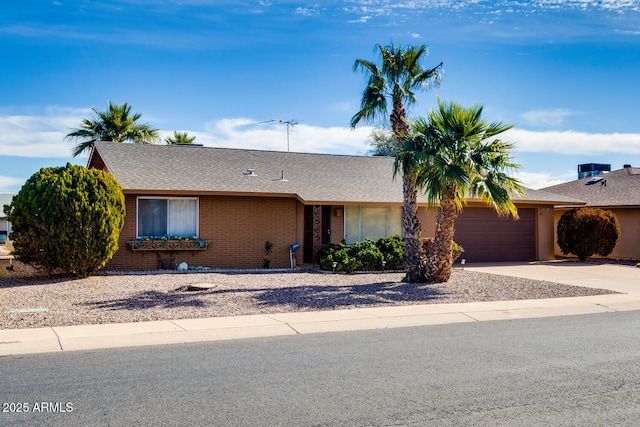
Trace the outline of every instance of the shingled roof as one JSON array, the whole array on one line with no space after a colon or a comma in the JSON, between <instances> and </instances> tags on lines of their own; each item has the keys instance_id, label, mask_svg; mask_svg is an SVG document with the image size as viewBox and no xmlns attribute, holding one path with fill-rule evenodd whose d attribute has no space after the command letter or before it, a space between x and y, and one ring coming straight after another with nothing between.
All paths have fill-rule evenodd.
<instances>
[{"instance_id":1,"label":"shingled roof","mask_svg":"<svg viewBox=\"0 0 640 427\"><path fill-rule=\"evenodd\" d=\"M153 193L167 193L261 195L297 197L306 203L402 203L402 177L393 178L393 158L383 157L320 154L221 148L183 145L153 145L99 142L94 145L87 165L99 167L102 163L109 172L113 174L126 193L148 194ZM538 190L527 190L526 194L518 197L517 201L543 204L563 204L580 203L576 200Z\"/></svg>"},{"instance_id":2,"label":"shingled roof","mask_svg":"<svg viewBox=\"0 0 640 427\"><path fill-rule=\"evenodd\" d=\"M593 207L640 206L640 168L627 167L622 169L599 175L595 177L588 177L544 188L543 190L552 193L566 196L585 201L587 206Z\"/></svg>"}]
</instances>

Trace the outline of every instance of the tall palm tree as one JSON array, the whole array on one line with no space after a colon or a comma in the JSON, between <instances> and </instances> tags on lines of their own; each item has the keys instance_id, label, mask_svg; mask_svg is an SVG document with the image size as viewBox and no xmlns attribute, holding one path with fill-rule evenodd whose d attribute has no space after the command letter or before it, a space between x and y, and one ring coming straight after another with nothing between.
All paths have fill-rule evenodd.
<instances>
[{"instance_id":1,"label":"tall palm tree","mask_svg":"<svg viewBox=\"0 0 640 427\"><path fill-rule=\"evenodd\" d=\"M74 158L86 150L90 150L94 142L99 141L126 142L143 143L143 144L152 143L159 140L159 130L146 123L139 123L141 116L139 113L131 114L131 106L126 103L120 105L109 102L107 111L99 111L94 108L92 109L96 116L95 118L83 120L80 127L68 134L64 139L77 141L77 145L71 150Z\"/></svg>"},{"instance_id":2,"label":"tall palm tree","mask_svg":"<svg viewBox=\"0 0 640 427\"><path fill-rule=\"evenodd\" d=\"M187 132L182 132L174 131L172 136L166 137L165 141L167 145L178 144L192 144L196 138L196 136L189 136Z\"/></svg>"},{"instance_id":3,"label":"tall palm tree","mask_svg":"<svg viewBox=\"0 0 640 427\"><path fill-rule=\"evenodd\" d=\"M418 118L410 123L412 133L403 138L404 146L402 155L409 158L417 167L417 185L425 191L430 206L438 206L435 238L425 266L426 280L442 282L449 280L453 263L452 246L456 220L467 198L478 198L492 207L501 215L511 215L517 219L517 209L511 198L523 190L521 184L507 173L520 168L513 161L510 152L514 145L493 138L514 126L497 122L490 123L480 117L484 108L478 104L465 108L454 102L446 102L438 99L438 108L428 113L428 119Z\"/></svg>"},{"instance_id":4,"label":"tall palm tree","mask_svg":"<svg viewBox=\"0 0 640 427\"><path fill-rule=\"evenodd\" d=\"M388 113L393 134L397 141L410 130L407 123L405 107L414 104L416 100L415 91L419 89L427 89L430 85L439 84L443 62L433 68L425 69L420 62L427 53L427 46L402 46L391 44L386 46L376 45L381 61L380 65L370 61L359 59L355 61L353 69L363 71L368 80L362 95L360 110L353 116L350 123L352 128L362 121L374 121L382 116L386 119ZM417 198L416 175L412 165L397 157L396 172L402 171L403 181L403 214L402 225L405 250L405 263L406 275L404 280L411 283L420 282L424 279L421 266L421 246L419 238L421 227L417 215ZM388 100L391 100L392 110L388 112Z\"/></svg>"}]
</instances>

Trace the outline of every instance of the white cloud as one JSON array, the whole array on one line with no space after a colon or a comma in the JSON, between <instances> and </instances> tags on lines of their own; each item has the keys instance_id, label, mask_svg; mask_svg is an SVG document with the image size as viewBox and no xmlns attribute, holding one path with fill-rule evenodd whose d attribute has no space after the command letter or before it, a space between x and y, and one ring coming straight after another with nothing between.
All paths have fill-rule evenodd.
<instances>
[{"instance_id":1,"label":"white cloud","mask_svg":"<svg viewBox=\"0 0 640 427\"><path fill-rule=\"evenodd\" d=\"M301 15L304 16L315 16L320 15L320 10L316 8L308 7L297 7L295 10L295 14Z\"/></svg>"},{"instance_id":2,"label":"white cloud","mask_svg":"<svg viewBox=\"0 0 640 427\"><path fill-rule=\"evenodd\" d=\"M477 0L414 0L402 2L386 0L354 0L352 6L346 9L353 11L361 10L374 11L380 11L380 13L389 13L389 10L415 10L442 9L457 10L469 7L478 7L493 13L499 13L503 11L512 12L521 11L525 13L538 10L568 10L572 9L587 10L609 10L622 11L627 10L638 11L640 3L636 0L533 0L526 2L515 0L505 0L490 2L484 2Z\"/></svg>"},{"instance_id":3,"label":"white cloud","mask_svg":"<svg viewBox=\"0 0 640 427\"><path fill-rule=\"evenodd\" d=\"M517 129L513 129L506 132L501 139L515 143L517 151L526 152L542 152L577 155L609 153L640 154L640 134L616 133L604 134L569 131L555 131L539 132Z\"/></svg>"},{"instance_id":4,"label":"white cloud","mask_svg":"<svg viewBox=\"0 0 640 427\"><path fill-rule=\"evenodd\" d=\"M371 16L369 15L364 15L366 16L361 16L360 18L353 20L346 21L350 24L353 23L365 23L371 19Z\"/></svg>"},{"instance_id":5,"label":"white cloud","mask_svg":"<svg viewBox=\"0 0 640 427\"><path fill-rule=\"evenodd\" d=\"M73 145L63 139L71 130L79 125L82 119L91 115L91 109L79 109L55 107L51 107L39 115L0 115L0 154L5 155L24 157L53 157L57 158L64 157L70 157L70 150Z\"/></svg>"},{"instance_id":6,"label":"white cloud","mask_svg":"<svg viewBox=\"0 0 640 427\"><path fill-rule=\"evenodd\" d=\"M196 141L207 146L238 148L245 148L286 151L287 147L287 130L285 124L276 122L258 123L250 119L237 118L235 119L222 119L208 123L203 133L193 132L197 137ZM289 143L291 151L345 154L365 153L369 148L367 141L371 131L372 127L360 127L353 130L347 127L320 127L308 125L302 123L289 127Z\"/></svg>"},{"instance_id":7,"label":"white cloud","mask_svg":"<svg viewBox=\"0 0 640 427\"><path fill-rule=\"evenodd\" d=\"M66 135L80 124L83 118L92 116L91 109L77 109L53 107L38 115L0 115L0 155L24 157L53 158L70 158L73 143L64 140ZM191 135L196 136L196 142L208 146L263 149L270 150L287 150L287 130L285 124L276 122L258 123L254 120L243 118L229 118L206 123L203 130L184 129ZM300 123L289 127L290 151L337 153L353 154L366 152L369 148L366 142L372 127L359 127L353 131L347 127L319 127ZM172 134L172 131L161 132L163 138Z\"/></svg>"},{"instance_id":8,"label":"white cloud","mask_svg":"<svg viewBox=\"0 0 640 427\"><path fill-rule=\"evenodd\" d=\"M91 109L52 107L34 115L20 114L0 114L0 155L38 158L69 158L72 143L64 141L64 136L72 129L78 126L83 118L91 116ZM572 131L540 132L518 129L513 129L503 134L502 139L516 144L516 152L574 155L612 154L640 155L640 134L625 134L621 133L599 134ZM274 122L259 123L251 118L226 118L206 123L202 129L182 129L197 138L195 142L206 146L286 151L287 147L287 127L284 123ZM353 130L347 127L322 127L310 125L303 122L289 127L289 143L291 151L343 154L364 154L370 149L368 142L372 127L359 127ZM518 176L528 188L540 188L574 179L575 171L557 174L544 171L544 166L541 171L520 171ZM22 185L24 177L5 177L0 177L0 191ZM163 137L170 135L172 131L161 132Z\"/></svg>"},{"instance_id":9,"label":"white cloud","mask_svg":"<svg viewBox=\"0 0 640 427\"><path fill-rule=\"evenodd\" d=\"M579 114L570 110L562 109L555 109L551 110L533 110L523 114L523 118L528 122L532 124L539 125L558 126L562 124L565 118L569 116Z\"/></svg>"},{"instance_id":10,"label":"white cloud","mask_svg":"<svg viewBox=\"0 0 640 427\"><path fill-rule=\"evenodd\" d=\"M0 192L5 193L14 193L16 187L21 187L25 183L26 179L13 177L0 176ZM0 206L0 214L2 211L2 206Z\"/></svg>"},{"instance_id":11,"label":"white cloud","mask_svg":"<svg viewBox=\"0 0 640 427\"><path fill-rule=\"evenodd\" d=\"M570 170L565 173L558 175L553 175L547 172L532 172L516 171L515 176L525 187L533 189L539 189L569 181L576 179L576 173L574 170Z\"/></svg>"}]
</instances>

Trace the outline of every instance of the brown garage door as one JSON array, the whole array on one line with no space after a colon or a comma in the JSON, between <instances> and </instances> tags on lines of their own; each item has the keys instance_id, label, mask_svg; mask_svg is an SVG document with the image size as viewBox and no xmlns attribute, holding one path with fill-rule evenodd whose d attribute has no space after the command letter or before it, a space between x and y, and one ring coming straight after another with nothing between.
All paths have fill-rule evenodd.
<instances>
[{"instance_id":1,"label":"brown garage door","mask_svg":"<svg viewBox=\"0 0 640 427\"><path fill-rule=\"evenodd\" d=\"M465 251L462 256L468 262L530 261L536 259L535 218L535 209L527 208L518 210L519 220L514 220L510 217L499 217L494 210L487 208L465 208L457 220L454 240L463 247Z\"/></svg>"}]
</instances>

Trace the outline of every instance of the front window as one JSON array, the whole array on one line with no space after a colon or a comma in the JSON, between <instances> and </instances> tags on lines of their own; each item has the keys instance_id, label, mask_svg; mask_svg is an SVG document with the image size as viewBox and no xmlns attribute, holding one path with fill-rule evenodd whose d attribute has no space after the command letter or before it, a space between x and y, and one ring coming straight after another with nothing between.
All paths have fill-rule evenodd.
<instances>
[{"instance_id":1,"label":"front window","mask_svg":"<svg viewBox=\"0 0 640 427\"><path fill-rule=\"evenodd\" d=\"M139 198L137 210L138 237L162 237L166 236L187 237L198 237L198 199L194 198Z\"/></svg>"},{"instance_id":2,"label":"front window","mask_svg":"<svg viewBox=\"0 0 640 427\"><path fill-rule=\"evenodd\" d=\"M394 206L379 206L375 207L365 206L345 206L345 241L349 245L355 242L369 238L375 241L379 239L402 233L401 222L402 208Z\"/></svg>"}]
</instances>

